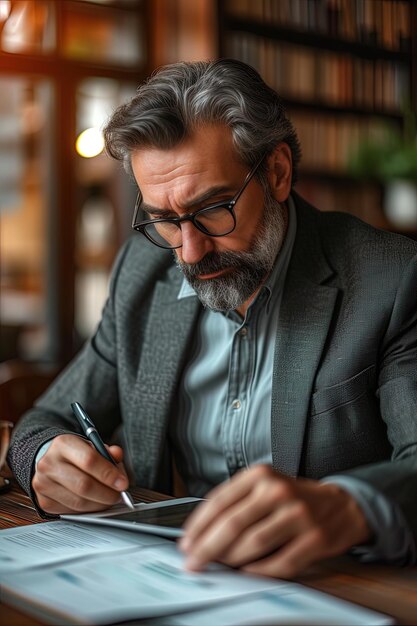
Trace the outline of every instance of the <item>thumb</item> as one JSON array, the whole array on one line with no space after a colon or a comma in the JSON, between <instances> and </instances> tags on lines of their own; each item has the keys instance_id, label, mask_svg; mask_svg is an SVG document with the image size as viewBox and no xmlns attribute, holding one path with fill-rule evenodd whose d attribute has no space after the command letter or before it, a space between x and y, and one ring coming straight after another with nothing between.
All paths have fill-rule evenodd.
<instances>
[{"instance_id":1,"label":"thumb","mask_svg":"<svg viewBox=\"0 0 417 626\"><path fill-rule=\"evenodd\" d=\"M122 462L124 457L123 449L119 446L115 445L107 446L109 445L105 444L108 451L118 466L118 469L129 479L125 468Z\"/></svg>"},{"instance_id":2,"label":"thumb","mask_svg":"<svg viewBox=\"0 0 417 626\"><path fill-rule=\"evenodd\" d=\"M111 445L111 446L106 445L106 447L108 451L116 463L119 463L123 461L124 456L123 449L119 446L115 445Z\"/></svg>"}]
</instances>

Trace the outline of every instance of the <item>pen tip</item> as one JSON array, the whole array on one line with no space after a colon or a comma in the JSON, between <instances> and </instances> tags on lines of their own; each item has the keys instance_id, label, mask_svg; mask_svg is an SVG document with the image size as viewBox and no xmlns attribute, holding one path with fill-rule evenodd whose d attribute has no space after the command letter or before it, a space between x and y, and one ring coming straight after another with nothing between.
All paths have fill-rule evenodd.
<instances>
[{"instance_id":1,"label":"pen tip","mask_svg":"<svg viewBox=\"0 0 417 626\"><path fill-rule=\"evenodd\" d=\"M131 496L126 492L122 492L121 495L124 502L128 507L129 508L133 510L135 509L133 500Z\"/></svg>"}]
</instances>

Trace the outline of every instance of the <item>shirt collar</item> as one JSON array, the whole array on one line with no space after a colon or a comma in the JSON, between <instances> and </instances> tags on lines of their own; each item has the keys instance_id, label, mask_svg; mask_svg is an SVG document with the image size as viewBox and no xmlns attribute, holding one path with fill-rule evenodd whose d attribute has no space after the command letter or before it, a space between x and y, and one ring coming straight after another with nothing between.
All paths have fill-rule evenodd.
<instances>
[{"instance_id":1,"label":"shirt collar","mask_svg":"<svg viewBox=\"0 0 417 626\"><path fill-rule=\"evenodd\" d=\"M287 270L291 256L297 229L297 220L294 202L292 196L290 195L287 202L288 210L288 223L287 232L282 246L275 261L273 268L261 289L260 293L266 290L267 294L266 301L268 307L272 293L283 288ZM178 300L189 297L198 297L195 291L184 277L182 283L180 290L177 297ZM253 304L259 299L259 293Z\"/></svg>"},{"instance_id":2,"label":"shirt collar","mask_svg":"<svg viewBox=\"0 0 417 626\"><path fill-rule=\"evenodd\" d=\"M187 297L191 297L193 296L197 297L197 294L185 278L184 276L183 278L182 284L178 294L177 299L180 300Z\"/></svg>"}]
</instances>

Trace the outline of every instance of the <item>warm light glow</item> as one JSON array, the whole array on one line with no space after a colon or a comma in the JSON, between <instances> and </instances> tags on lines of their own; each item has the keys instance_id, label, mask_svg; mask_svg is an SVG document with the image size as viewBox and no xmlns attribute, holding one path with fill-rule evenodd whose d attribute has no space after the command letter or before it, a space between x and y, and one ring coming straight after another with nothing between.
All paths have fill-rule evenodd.
<instances>
[{"instance_id":1,"label":"warm light glow","mask_svg":"<svg viewBox=\"0 0 417 626\"><path fill-rule=\"evenodd\" d=\"M9 16L11 9L11 4L10 0L0 0L0 19L1 21L6 20Z\"/></svg>"},{"instance_id":2,"label":"warm light glow","mask_svg":"<svg viewBox=\"0 0 417 626\"><path fill-rule=\"evenodd\" d=\"M96 156L102 152L104 148L104 139L101 130L95 127L91 127L81 132L76 141L75 147L78 154L86 158L91 158Z\"/></svg>"}]
</instances>

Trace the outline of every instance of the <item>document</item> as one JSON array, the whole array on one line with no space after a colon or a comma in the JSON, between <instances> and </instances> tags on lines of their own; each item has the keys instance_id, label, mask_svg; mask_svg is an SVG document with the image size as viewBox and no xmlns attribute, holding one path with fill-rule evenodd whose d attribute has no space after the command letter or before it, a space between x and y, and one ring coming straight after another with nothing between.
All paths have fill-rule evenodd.
<instances>
[{"instance_id":1,"label":"document","mask_svg":"<svg viewBox=\"0 0 417 626\"><path fill-rule=\"evenodd\" d=\"M100 527L91 527L80 524L57 521L8 529L0 532L0 574L7 574L14 571L26 570L36 567L70 560L91 555L104 554L117 551L127 551L146 545L152 545L166 541L159 537L148 535L135 534L120 530Z\"/></svg>"},{"instance_id":2,"label":"document","mask_svg":"<svg viewBox=\"0 0 417 626\"><path fill-rule=\"evenodd\" d=\"M213 566L203 573L196 574L186 572L183 568L183 558L174 544L141 548L127 552L86 558L67 564L56 564L39 570L39 575L34 576L33 572L21 572L0 578L2 590L7 600L17 604L19 600L29 600L41 610L44 618L49 616L52 623L102 624L171 614L200 607L233 598L237 599L256 592L276 587L277 583L271 579L243 576L219 566ZM281 586L289 584L282 581Z\"/></svg>"},{"instance_id":3,"label":"document","mask_svg":"<svg viewBox=\"0 0 417 626\"><path fill-rule=\"evenodd\" d=\"M218 564L211 564L205 572L194 573L184 570L184 558L173 541L152 535L106 527L88 526L62 520L0 531L0 587L2 600L47 622L54 624L106 624L144 618L160 626L228 625L251 624L292 623L341 624L384 625L393 623L392 619L291 582L247 575Z\"/></svg>"},{"instance_id":4,"label":"document","mask_svg":"<svg viewBox=\"0 0 417 626\"><path fill-rule=\"evenodd\" d=\"M384 626L396 623L392 618L337 599L325 594L298 585L294 584L256 593L247 598L240 598L238 602L230 601L217 606L195 611L147 621L146 626L254 626L302 625L317 626L357 626L361 625Z\"/></svg>"}]
</instances>

